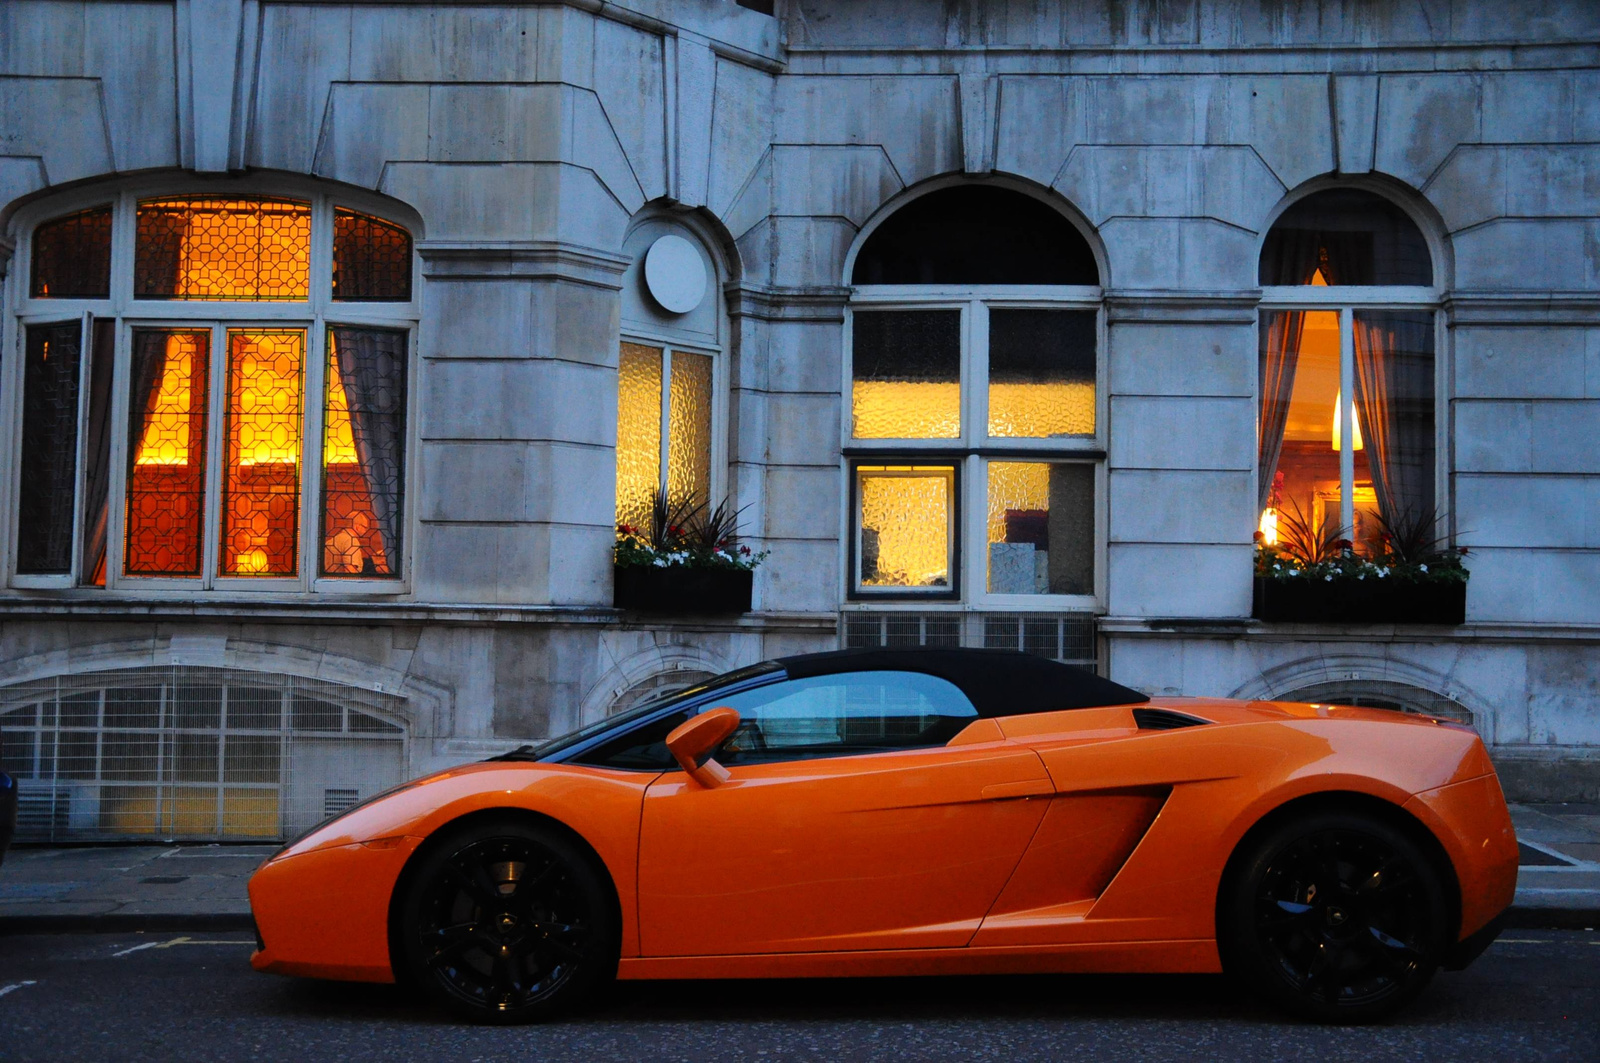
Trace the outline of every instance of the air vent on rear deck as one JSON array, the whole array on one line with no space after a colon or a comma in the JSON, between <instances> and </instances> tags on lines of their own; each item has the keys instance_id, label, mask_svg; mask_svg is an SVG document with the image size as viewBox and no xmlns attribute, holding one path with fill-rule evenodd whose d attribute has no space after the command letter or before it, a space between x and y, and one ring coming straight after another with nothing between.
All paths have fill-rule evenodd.
<instances>
[{"instance_id":1,"label":"air vent on rear deck","mask_svg":"<svg viewBox=\"0 0 1600 1063\"><path fill-rule=\"evenodd\" d=\"M1170 710L1154 708L1137 708L1132 710L1137 727L1142 730L1169 730L1206 725L1209 721Z\"/></svg>"}]
</instances>

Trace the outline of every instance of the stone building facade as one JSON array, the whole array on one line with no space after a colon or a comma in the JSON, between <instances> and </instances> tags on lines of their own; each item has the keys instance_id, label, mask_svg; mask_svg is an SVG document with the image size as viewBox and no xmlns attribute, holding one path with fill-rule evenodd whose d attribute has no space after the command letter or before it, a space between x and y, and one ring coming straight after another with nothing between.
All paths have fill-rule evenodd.
<instances>
[{"instance_id":1,"label":"stone building facade","mask_svg":"<svg viewBox=\"0 0 1600 1063\"><path fill-rule=\"evenodd\" d=\"M0 726L33 836L278 837L410 774L564 731L694 678L785 653L872 642L1011 645L1082 663L1148 692L1353 700L1468 717L1492 745L1515 794L1595 799L1600 753L1600 7L1580 0L1365 2L1357 0L1077 0L1062 4L683 0L357 4L326 0L11 0L0 8ZM1441 534L1470 549L1465 624L1279 623L1252 619L1252 534L1262 526L1264 361L1273 321L1326 316L1332 379L1361 387L1363 321L1419 321L1427 356L1423 489ZM614 526L646 482L739 506L746 544L765 552L747 614L642 617L612 608ZM1294 215L1339 202L1412 248L1416 275L1340 280L1325 247L1317 279L1268 277L1263 252ZM1390 441L1339 451L1307 502L1358 523ZM1327 406L1375 429L1356 398ZM1054 369L1028 351L1072 350Z\"/></svg>"}]
</instances>

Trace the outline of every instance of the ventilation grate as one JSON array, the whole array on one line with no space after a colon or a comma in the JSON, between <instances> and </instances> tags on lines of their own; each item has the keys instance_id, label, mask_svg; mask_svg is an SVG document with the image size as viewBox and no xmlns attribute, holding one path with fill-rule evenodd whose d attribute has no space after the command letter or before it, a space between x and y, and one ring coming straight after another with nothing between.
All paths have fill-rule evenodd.
<instances>
[{"instance_id":1,"label":"ventilation grate","mask_svg":"<svg viewBox=\"0 0 1600 1063\"><path fill-rule=\"evenodd\" d=\"M882 611L845 612L843 620L843 648L983 647L1018 650L1096 671L1095 619L1092 614L925 612Z\"/></svg>"},{"instance_id":2,"label":"ventilation grate","mask_svg":"<svg viewBox=\"0 0 1600 1063\"><path fill-rule=\"evenodd\" d=\"M325 817L330 818L342 814L359 803L359 790L348 788L330 788L324 790L323 811Z\"/></svg>"},{"instance_id":3,"label":"ventilation grate","mask_svg":"<svg viewBox=\"0 0 1600 1063\"><path fill-rule=\"evenodd\" d=\"M1142 730L1165 731L1205 725L1212 722L1166 709L1137 708L1132 710L1137 727Z\"/></svg>"}]
</instances>

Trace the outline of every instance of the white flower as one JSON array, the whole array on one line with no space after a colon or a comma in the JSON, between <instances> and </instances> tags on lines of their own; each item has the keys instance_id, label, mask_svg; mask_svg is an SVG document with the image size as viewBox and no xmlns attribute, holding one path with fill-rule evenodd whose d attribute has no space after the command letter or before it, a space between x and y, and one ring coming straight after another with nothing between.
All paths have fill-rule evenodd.
<instances>
[{"instance_id":1,"label":"white flower","mask_svg":"<svg viewBox=\"0 0 1600 1063\"><path fill-rule=\"evenodd\" d=\"M1291 569L1287 575L1296 576L1300 575L1300 571L1295 569Z\"/></svg>"},{"instance_id":2,"label":"white flower","mask_svg":"<svg viewBox=\"0 0 1600 1063\"><path fill-rule=\"evenodd\" d=\"M654 559L653 564L656 567L667 567L668 563L667 559L658 556Z\"/></svg>"},{"instance_id":3,"label":"white flower","mask_svg":"<svg viewBox=\"0 0 1600 1063\"><path fill-rule=\"evenodd\" d=\"M1422 564L1418 566L1421 572L1427 572L1428 568L1426 564Z\"/></svg>"},{"instance_id":4,"label":"white flower","mask_svg":"<svg viewBox=\"0 0 1600 1063\"><path fill-rule=\"evenodd\" d=\"M1325 581L1332 581L1334 577L1330 574L1324 577Z\"/></svg>"}]
</instances>

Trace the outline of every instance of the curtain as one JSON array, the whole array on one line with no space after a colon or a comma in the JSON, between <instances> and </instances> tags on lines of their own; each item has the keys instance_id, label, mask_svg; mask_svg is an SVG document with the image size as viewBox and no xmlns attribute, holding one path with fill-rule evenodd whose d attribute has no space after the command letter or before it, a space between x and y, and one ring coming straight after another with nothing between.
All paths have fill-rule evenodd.
<instances>
[{"instance_id":1,"label":"curtain","mask_svg":"<svg viewBox=\"0 0 1600 1063\"><path fill-rule=\"evenodd\" d=\"M90 358L90 388L86 446L83 555L80 582L103 587L105 578L103 569L106 551L109 483L110 479L110 421L115 321L97 320L92 324Z\"/></svg>"},{"instance_id":2,"label":"curtain","mask_svg":"<svg viewBox=\"0 0 1600 1063\"><path fill-rule=\"evenodd\" d=\"M1298 356L1298 350L1305 319L1305 312L1290 311L1268 314L1261 336L1259 375L1261 406L1258 451L1259 480L1258 489L1258 510L1267 506L1275 473L1283 445Z\"/></svg>"},{"instance_id":3,"label":"curtain","mask_svg":"<svg viewBox=\"0 0 1600 1063\"><path fill-rule=\"evenodd\" d=\"M388 571L380 575L399 575L404 471L407 333L403 332L334 326L330 328L335 365L348 402L352 437L384 550Z\"/></svg>"},{"instance_id":4,"label":"curtain","mask_svg":"<svg viewBox=\"0 0 1600 1063\"><path fill-rule=\"evenodd\" d=\"M1360 311L1354 315L1355 378L1354 405L1359 416L1375 492L1384 521L1392 527L1432 518L1435 511L1434 485L1435 461L1433 314L1423 311Z\"/></svg>"},{"instance_id":5,"label":"curtain","mask_svg":"<svg viewBox=\"0 0 1600 1063\"><path fill-rule=\"evenodd\" d=\"M139 411L138 416L130 417L128 462L130 482L133 476L133 467L138 455L138 449L147 424L155 413L159 391L164 377L166 362L166 351L170 333L163 331L135 331L133 340L132 381L130 410Z\"/></svg>"},{"instance_id":6,"label":"curtain","mask_svg":"<svg viewBox=\"0 0 1600 1063\"><path fill-rule=\"evenodd\" d=\"M1319 266L1323 235L1319 230L1305 228L1296 228L1280 225L1272 229L1265 243L1261 259L1259 282L1264 285L1308 285Z\"/></svg>"}]
</instances>

